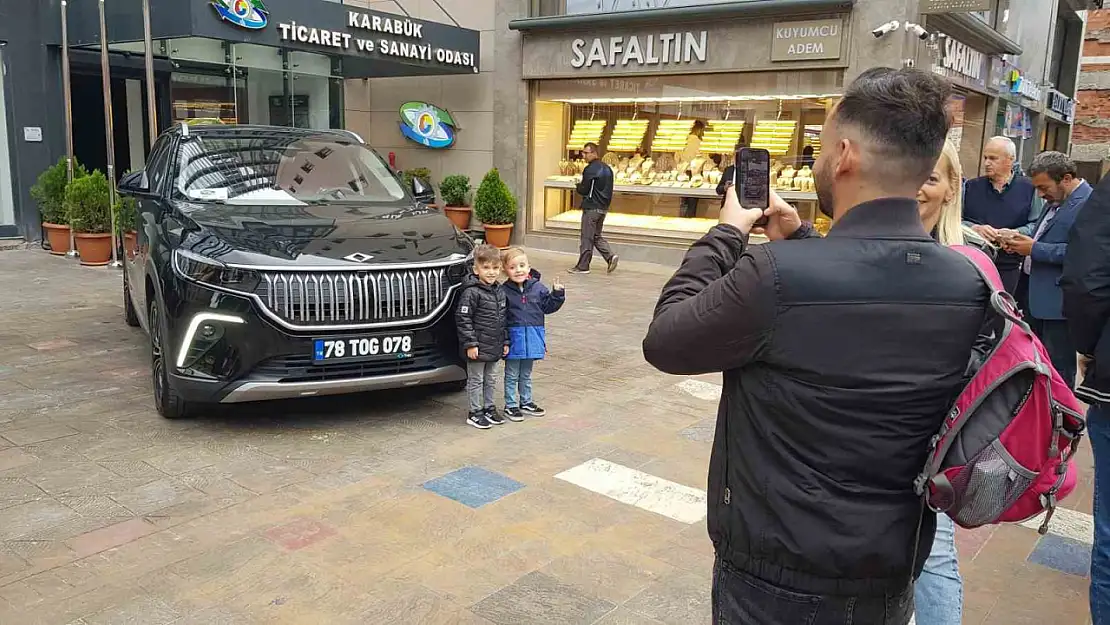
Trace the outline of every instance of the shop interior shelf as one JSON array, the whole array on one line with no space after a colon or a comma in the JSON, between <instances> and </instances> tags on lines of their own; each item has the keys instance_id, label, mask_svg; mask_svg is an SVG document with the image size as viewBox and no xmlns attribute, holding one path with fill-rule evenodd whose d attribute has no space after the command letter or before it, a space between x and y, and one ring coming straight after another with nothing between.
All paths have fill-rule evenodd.
<instances>
[{"instance_id":1,"label":"shop interior shelf","mask_svg":"<svg viewBox=\"0 0 1110 625\"><path fill-rule=\"evenodd\" d=\"M575 121L566 146L567 150L581 150L586 143L600 143L601 138L607 125L607 120L579 120Z\"/></svg>"},{"instance_id":2,"label":"shop interior shelf","mask_svg":"<svg viewBox=\"0 0 1110 625\"><path fill-rule=\"evenodd\" d=\"M628 193L670 195L684 197L694 197L719 198L714 187L687 188L681 187L666 187L643 185L622 185L618 184L614 186L614 192ZM811 201L817 201L816 193L793 191L776 191L784 200L796 202ZM576 185L573 180L559 179L549 179L544 182L546 188L574 189Z\"/></svg>"},{"instance_id":3,"label":"shop interior shelf","mask_svg":"<svg viewBox=\"0 0 1110 625\"><path fill-rule=\"evenodd\" d=\"M619 119L616 123L606 149L611 151L628 152L637 151L641 146L649 124L649 119Z\"/></svg>"},{"instance_id":4,"label":"shop interior shelf","mask_svg":"<svg viewBox=\"0 0 1110 625\"><path fill-rule=\"evenodd\" d=\"M653 152L676 152L684 150L695 120L690 118L687 119L664 119L659 121L651 148Z\"/></svg>"}]
</instances>

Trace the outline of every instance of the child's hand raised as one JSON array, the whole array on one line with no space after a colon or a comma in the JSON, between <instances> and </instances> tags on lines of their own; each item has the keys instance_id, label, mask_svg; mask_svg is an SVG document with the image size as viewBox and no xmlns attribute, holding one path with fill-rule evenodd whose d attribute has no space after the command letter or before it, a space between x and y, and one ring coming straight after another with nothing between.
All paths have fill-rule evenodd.
<instances>
[{"instance_id":1,"label":"child's hand raised","mask_svg":"<svg viewBox=\"0 0 1110 625\"><path fill-rule=\"evenodd\" d=\"M563 291L565 288L560 279L556 277L553 280L552 286L553 290L558 291Z\"/></svg>"}]
</instances>

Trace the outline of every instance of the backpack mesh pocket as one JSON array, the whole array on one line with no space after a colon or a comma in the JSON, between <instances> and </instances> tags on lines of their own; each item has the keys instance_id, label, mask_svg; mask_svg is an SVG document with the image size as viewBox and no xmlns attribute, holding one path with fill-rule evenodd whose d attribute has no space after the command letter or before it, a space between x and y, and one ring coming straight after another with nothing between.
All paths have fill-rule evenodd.
<instances>
[{"instance_id":1,"label":"backpack mesh pocket","mask_svg":"<svg viewBox=\"0 0 1110 625\"><path fill-rule=\"evenodd\" d=\"M996 521L1032 484L1037 474L1018 464L998 440L994 440L953 475L948 476L955 495L955 503L947 512L956 522L965 527L975 527Z\"/></svg>"}]
</instances>

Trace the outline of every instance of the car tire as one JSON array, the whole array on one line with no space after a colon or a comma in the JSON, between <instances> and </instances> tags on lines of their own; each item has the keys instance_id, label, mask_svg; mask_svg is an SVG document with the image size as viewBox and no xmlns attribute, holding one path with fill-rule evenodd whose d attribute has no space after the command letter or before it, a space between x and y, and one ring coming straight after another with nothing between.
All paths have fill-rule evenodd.
<instances>
[{"instance_id":1,"label":"car tire","mask_svg":"<svg viewBox=\"0 0 1110 625\"><path fill-rule=\"evenodd\" d=\"M130 291L126 268L123 269L123 296L124 316L126 324L131 327L139 327L140 323L136 313Z\"/></svg>"},{"instance_id":2,"label":"car tire","mask_svg":"<svg viewBox=\"0 0 1110 625\"><path fill-rule=\"evenodd\" d=\"M168 419L180 419L190 417L193 410L193 406L181 398L170 382L166 358L170 355L165 347L166 325L162 315L162 307L156 295L151 300L148 316L148 324L150 328L150 339L151 369L155 406L160 415Z\"/></svg>"}]
</instances>

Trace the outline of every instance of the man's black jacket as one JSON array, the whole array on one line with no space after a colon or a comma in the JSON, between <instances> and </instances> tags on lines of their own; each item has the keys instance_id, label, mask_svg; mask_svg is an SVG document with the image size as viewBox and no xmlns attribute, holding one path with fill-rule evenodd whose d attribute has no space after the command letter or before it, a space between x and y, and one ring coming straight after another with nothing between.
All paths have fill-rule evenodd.
<instances>
[{"instance_id":1,"label":"man's black jacket","mask_svg":"<svg viewBox=\"0 0 1110 625\"><path fill-rule=\"evenodd\" d=\"M916 200L889 198L861 204L839 219L826 238L804 238L748 247L745 236L729 225L717 226L691 248L679 270L663 290L643 347L648 362L666 373L689 375L724 371L724 385L709 470L708 524L718 555L735 567L777 586L814 594L879 595L903 591L929 554L935 528L935 515L924 514L917 562L911 565L912 543L922 509L911 485L924 463L928 443L963 384L971 348L986 316L987 288L971 264L959 254L934 242L921 224Z\"/></svg>"},{"instance_id":2,"label":"man's black jacket","mask_svg":"<svg viewBox=\"0 0 1110 625\"><path fill-rule=\"evenodd\" d=\"M612 169L600 159L595 159L586 166L583 172L582 179L577 186L577 192L583 196L581 207L585 210L607 211L612 200L614 181Z\"/></svg>"},{"instance_id":3,"label":"man's black jacket","mask_svg":"<svg viewBox=\"0 0 1110 625\"><path fill-rule=\"evenodd\" d=\"M1105 177L1097 186L1080 211L1070 232L1061 281L1064 311L1070 333L1079 352L1095 359L1088 367L1086 375L1076 390L1077 396L1089 403L1110 404L1110 177Z\"/></svg>"},{"instance_id":4,"label":"man's black jacket","mask_svg":"<svg viewBox=\"0 0 1110 625\"><path fill-rule=\"evenodd\" d=\"M507 327L507 297L499 284L485 284L474 274L466 275L456 311L456 324L463 355L471 347L478 347L479 353L478 361L495 362L503 358L504 348L510 344Z\"/></svg>"}]
</instances>

